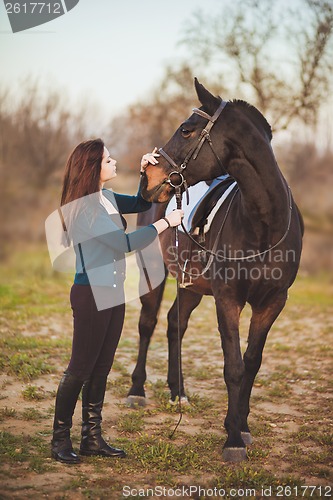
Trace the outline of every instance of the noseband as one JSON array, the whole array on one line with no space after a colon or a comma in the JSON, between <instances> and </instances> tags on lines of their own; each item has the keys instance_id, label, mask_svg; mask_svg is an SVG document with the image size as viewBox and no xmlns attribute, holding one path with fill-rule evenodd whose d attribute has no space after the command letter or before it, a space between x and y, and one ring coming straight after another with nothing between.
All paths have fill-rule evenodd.
<instances>
[{"instance_id":1,"label":"noseband","mask_svg":"<svg viewBox=\"0 0 333 500\"><path fill-rule=\"evenodd\" d=\"M188 163L191 159L195 160L197 157L206 139L210 146L223 172L226 173L222 163L213 146L210 134L211 130L228 102L222 100L218 108L212 117L207 113L197 108L193 108L193 112L208 120L206 127L202 130L198 139L197 143L188 153L180 166L160 147L159 152L174 169L174 170L169 173L168 177L163 183L167 183L178 191L184 186L188 198L188 186L185 178L183 172L186 168Z\"/></svg>"}]
</instances>

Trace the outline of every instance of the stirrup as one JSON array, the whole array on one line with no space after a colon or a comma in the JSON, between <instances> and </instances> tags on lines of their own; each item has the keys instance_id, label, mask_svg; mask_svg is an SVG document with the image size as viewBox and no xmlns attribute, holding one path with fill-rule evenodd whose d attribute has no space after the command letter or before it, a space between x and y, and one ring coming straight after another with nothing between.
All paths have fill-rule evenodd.
<instances>
[{"instance_id":1,"label":"stirrup","mask_svg":"<svg viewBox=\"0 0 333 500\"><path fill-rule=\"evenodd\" d=\"M186 277L186 268L189 261L189 259L186 259L184 265L182 269L182 276L181 281L179 285L180 288L186 288L189 286L193 285L192 277L193 276L189 275L189 281L187 282L185 281Z\"/></svg>"}]
</instances>

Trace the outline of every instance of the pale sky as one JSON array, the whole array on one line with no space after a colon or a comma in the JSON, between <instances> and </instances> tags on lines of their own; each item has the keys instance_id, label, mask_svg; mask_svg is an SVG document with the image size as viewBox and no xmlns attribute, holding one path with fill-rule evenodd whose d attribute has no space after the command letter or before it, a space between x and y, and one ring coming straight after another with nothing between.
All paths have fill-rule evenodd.
<instances>
[{"instance_id":1,"label":"pale sky","mask_svg":"<svg viewBox=\"0 0 333 500\"><path fill-rule=\"evenodd\" d=\"M55 20L35 28L13 34L7 16L3 2L0 2L0 50L1 84L15 86L28 75L40 76L44 83L64 88L71 98L81 97L90 99L101 105L107 113L113 115L140 97L144 99L146 92L158 82L163 74L163 69L167 63L176 63L186 55L185 48L178 45L185 25L191 14L199 9L210 13L219 12L225 0L80 0L77 6L67 13Z\"/></svg>"},{"instance_id":2,"label":"pale sky","mask_svg":"<svg viewBox=\"0 0 333 500\"><path fill-rule=\"evenodd\" d=\"M82 102L86 102L93 126L100 122L102 127L129 105L140 99L144 102L149 96L149 90L154 88L160 82L167 64L176 66L180 61L186 59L187 54L185 46L180 46L179 41L193 14L199 10L206 14L228 12L228 6L232 6L232 0L81 0L71 11L48 23L25 31L13 34L11 30L4 3L0 0L0 65L1 69L0 86L12 86L14 96L25 91L24 80L27 76L40 79L42 86L47 90L51 87L62 90L64 96L68 96L70 105L82 110ZM277 50L284 52L283 46L275 46L275 56ZM332 132L332 123L329 122L329 137ZM288 6L289 0L278 0ZM302 5L303 0L297 0Z\"/></svg>"}]
</instances>

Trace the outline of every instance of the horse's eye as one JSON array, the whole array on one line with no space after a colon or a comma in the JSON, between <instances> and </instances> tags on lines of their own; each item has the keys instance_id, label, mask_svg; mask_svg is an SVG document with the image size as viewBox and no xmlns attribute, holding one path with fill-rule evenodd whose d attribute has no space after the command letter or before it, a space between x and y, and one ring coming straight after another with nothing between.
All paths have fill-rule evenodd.
<instances>
[{"instance_id":1,"label":"horse's eye","mask_svg":"<svg viewBox=\"0 0 333 500\"><path fill-rule=\"evenodd\" d=\"M188 130L183 127L181 127L181 131L182 135L184 138L188 138L191 134L191 131Z\"/></svg>"}]
</instances>

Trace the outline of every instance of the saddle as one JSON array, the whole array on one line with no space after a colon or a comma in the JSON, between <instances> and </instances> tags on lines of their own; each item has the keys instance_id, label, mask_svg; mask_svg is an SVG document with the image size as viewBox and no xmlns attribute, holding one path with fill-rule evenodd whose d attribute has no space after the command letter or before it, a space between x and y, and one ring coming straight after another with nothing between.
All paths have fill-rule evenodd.
<instances>
[{"instance_id":1,"label":"saddle","mask_svg":"<svg viewBox=\"0 0 333 500\"><path fill-rule=\"evenodd\" d=\"M198 227L200 232L207 232L217 210L225 200L229 194L237 185L234 179L230 175L228 177L214 185L214 181L208 190L195 207L189 217L188 225L192 234L196 232Z\"/></svg>"}]
</instances>

